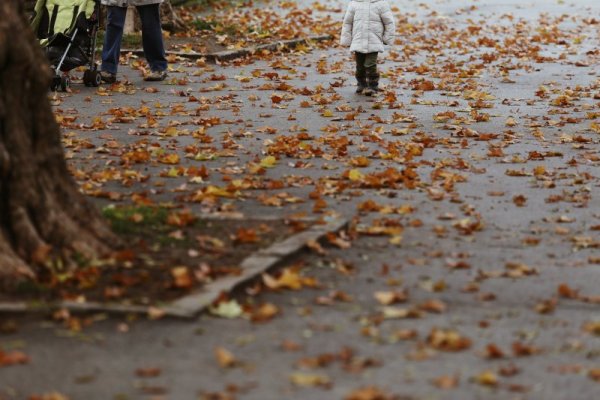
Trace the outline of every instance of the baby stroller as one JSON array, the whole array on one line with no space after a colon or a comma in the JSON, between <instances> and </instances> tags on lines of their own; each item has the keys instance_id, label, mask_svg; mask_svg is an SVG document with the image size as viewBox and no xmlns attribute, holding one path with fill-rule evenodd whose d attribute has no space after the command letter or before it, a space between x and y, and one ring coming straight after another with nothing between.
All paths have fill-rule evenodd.
<instances>
[{"instance_id":1,"label":"baby stroller","mask_svg":"<svg viewBox=\"0 0 600 400\"><path fill-rule=\"evenodd\" d=\"M86 86L95 87L100 86L101 78L95 59L97 35L100 24L100 0L38 0L35 6L35 12L31 24L42 46L46 51L54 72L54 77L51 84L51 90L55 91L59 89L66 91L70 84L68 72L78 67L87 66L82 80Z\"/></svg>"}]
</instances>

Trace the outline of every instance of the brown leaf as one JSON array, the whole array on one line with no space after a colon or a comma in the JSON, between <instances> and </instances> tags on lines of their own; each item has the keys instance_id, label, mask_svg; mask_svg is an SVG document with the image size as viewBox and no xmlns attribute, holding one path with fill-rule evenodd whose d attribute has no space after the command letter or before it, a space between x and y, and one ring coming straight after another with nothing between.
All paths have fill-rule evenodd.
<instances>
[{"instance_id":1,"label":"brown leaf","mask_svg":"<svg viewBox=\"0 0 600 400\"><path fill-rule=\"evenodd\" d=\"M326 388L330 387L332 383L330 378L326 375L322 374L316 374L299 372L295 372L290 375L290 380L294 385L304 387L322 387Z\"/></svg>"},{"instance_id":2,"label":"brown leaf","mask_svg":"<svg viewBox=\"0 0 600 400\"><path fill-rule=\"evenodd\" d=\"M258 307L259 308L254 309L251 315L251 320L254 322L266 322L270 320L276 316L280 311L278 307L271 303L265 303Z\"/></svg>"},{"instance_id":3,"label":"brown leaf","mask_svg":"<svg viewBox=\"0 0 600 400\"><path fill-rule=\"evenodd\" d=\"M368 387L360 388L353 391L344 397L344 400L394 400L394 397L373 386Z\"/></svg>"},{"instance_id":4,"label":"brown leaf","mask_svg":"<svg viewBox=\"0 0 600 400\"><path fill-rule=\"evenodd\" d=\"M537 354L541 352L541 350L531 345L525 344L517 341L512 344L512 350L514 355L518 357L530 356L533 355Z\"/></svg>"},{"instance_id":5,"label":"brown leaf","mask_svg":"<svg viewBox=\"0 0 600 400\"><path fill-rule=\"evenodd\" d=\"M231 352L226 349L222 347L218 347L214 349L214 354L218 364L222 368L230 368L234 367L238 363L234 356Z\"/></svg>"},{"instance_id":6,"label":"brown leaf","mask_svg":"<svg viewBox=\"0 0 600 400\"><path fill-rule=\"evenodd\" d=\"M161 375L162 371L160 368L152 367L150 368L137 368L135 372L138 377L149 378L157 377Z\"/></svg>"},{"instance_id":7,"label":"brown leaf","mask_svg":"<svg viewBox=\"0 0 600 400\"><path fill-rule=\"evenodd\" d=\"M407 301L408 297L406 291L379 291L374 293L375 299L382 305L389 305L403 302Z\"/></svg>"},{"instance_id":8,"label":"brown leaf","mask_svg":"<svg viewBox=\"0 0 600 400\"><path fill-rule=\"evenodd\" d=\"M24 353L20 351L14 350L15 351L4 352L0 349L0 367L16 365L21 364L26 364L30 362L30 358Z\"/></svg>"},{"instance_id":9,"label":"brown leaf","mask_svg":"<svg viewBox=\"0 0 600 400\"><path fill-rule=\"evenodd\" d=\"M317 287L317 281L313 278L305 277L301 276L296 268L285 268L278 277L267 274L263 274L263 281L266 286L271 289L283 289L300 290L303 286L312 287Z\"/></svg>"},{"instance_id":10,"label":"brown leaf","mask_svg":"<svg viewBox=\"0 0 600 400\"><path fill-rule=\"evenodd\" d=\"M300 344L291 340L283 340L280 346L284 351L292 352L296 352L302 350L303 346Z\"/></svg>"},{"instance_id":11,"label":"brown leaf","mask_svg":"<svg viewBox=\"0 0 600 400\"><path fill-rule=\"evenodd\" d=\"M580 296L579 295L578 291L573 289L566 284L564 283L563 283L558 286L557 291L560 296L564 298L572 299L576 299Z\"/></svg>"},{"instance_id":12,"label":"brown leaf","mask_svg":"<svg viewBox=\"0 0 600 400\"><path fill-rule=\"evenodd\" d=\"M442 313L446 311L448 307L447 306L443 301L436 299L431 299L421 304L420 303L419 308L422 310L433 313Z\"/></svg>"},{"instance_id":13,"label":"brown leaf","mask_svg":"<svg viewBox=\"0 0 600 400\"><path fill-rule=\"evenodd\" d=\"M193 280L192 275L187 267L183 266L178 266L180 267L175 267L171 269L171 275L173 279L173 285L178 288L185 289L190 288L193 284Z\"/></svg>"},{"instance_id":14,"label":"brown leaf","mask_svg":"<svg viewBox=\"0 0 600 400\"><path fill-rule=\"evenodd\" d=\"M595 368L588 371L588 377L597 382L600 382L600 368Z\"/></svg>"},{"instance_id":15,"label":"brown leaf","mask_svg":"<svg viewBox=\"0 0 600 400\"><path fill-rule=\"evenodd\" d=\"M257 234L256 230L252 229L239 228L234 237L234 242L243 244L256 243L260 240Z\"/></svg>"},{"instance_id":16,"label":"brown leaf","mask_svg":"<svg viewBox=\"0 0 600 400\"><path fill-rule=\"evenodd\" d=\"M456 376L451 376L445 375L432 379L431 383L435 386L440 389L446 390L456 388L459 384L459 378Z\"/></svg>"},{"instance_id":17,"label":"brown leaf","mask_svg":"<svg viewBox=\"0 0 600 400\"><path fill-rule=\"evenodd\" d=\"M505 356L504 352L496 345L494 344L487 344L486 349L484 354L485 358L492 359L497 359L504 358Z\"/></svg>"},{"instance_id":18,"label":"brown leaf","mask_svg":"<svg viewBox=\"0 0 600 400\"><path fill-rule=\"evenodd\" d=\"M449 329L443 329L433 328L427 339L427 343L434 348L439 350L453 352L465 350L471 347L471 340L468 338L460 335L457 331Z\"/></svg>"}]
</instances>

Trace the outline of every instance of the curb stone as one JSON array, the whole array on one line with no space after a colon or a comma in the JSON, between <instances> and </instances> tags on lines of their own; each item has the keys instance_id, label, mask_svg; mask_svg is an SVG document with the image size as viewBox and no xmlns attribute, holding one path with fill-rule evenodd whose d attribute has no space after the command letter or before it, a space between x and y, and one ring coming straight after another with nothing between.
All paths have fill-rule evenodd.
<instances>
[{"instance_id":1,"label":"curb stone","mask_svg":"<svg viewBox=\"0 0 600 400\"><path fill-rule=\"evenodd\" d=\"M332 219L324 224L312 226L306 230L291 236L264 249L258 250L242 261L240 265L243 272L240 276L225 277L214 282L202 290L188 295L162 306L149 306L114 304L108 304L93 302L81 302L65 301L54 303L0 302L0 313L30 313L47 312L61 309L65 309L71 312L104 312L116 314L148 314L153 310L157 310L163 313L165 317L193 318L205 310L224 292L231 292L243 284L256 278L305 248L307 242L313 240L318 241L331 232L336 232L347 226L349 220L341 219Z\"/></svg>"},{"instance_id":2,"label":"curb stone","mask_svg":"<svg viewBox=\"0 0 600 400\"><path fill-rule=\"evenodd\" d=\"M324 42L332 39L332 35L320 35L318 36L310 36L306 38L300 38L288 40L282 40L271 43L246 48L209 53L183 52L166 52L167 55L175 56L194 60L199 59L205 59L209 62L214 63L218 61L228 61L251 55L261 51L273 51L285 49L292 49L303 44L309 44L315 42ZM122 49L120 53L131 53L140 56L145 55L142 49Z\"/></svg>"}]
</instances>

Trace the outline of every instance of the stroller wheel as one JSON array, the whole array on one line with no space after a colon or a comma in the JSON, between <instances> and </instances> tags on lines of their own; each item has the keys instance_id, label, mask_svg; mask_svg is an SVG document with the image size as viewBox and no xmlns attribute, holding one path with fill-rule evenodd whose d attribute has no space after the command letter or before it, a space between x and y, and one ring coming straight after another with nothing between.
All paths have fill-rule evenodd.
<instances>
[{"instance_id":1,"label":"stroller wheel","mask_svg":"<svg viewBox=\"0 0 600 400\"><path fill-rule=\"evenodd\" d=\"M89 70L85 70L83 77L83 83L88 87L92 86L92 80L91 78L93 71Z\"/></svg>"},{"instance_id":2,"label":"stroller wheel","mask_svg":"<svg viewBox=\"0 0 600 400\"><path fill-rule=\"evenodd\" d=\"M68 76L62 76L60 79L60 87L63 92L66 92L70 86L70 80Z\"/></svg>"},{"instance_id":3,"label":"stroller wheel","mask_svg":"<svg viewBox=\"0 0 600 400\"><path fill-rule=\"evenodd\" d=\"M62 80L60 76L59 75L55 75L52 79L50 87L51 91L57 91L61 86L61 82Z\"/></svg>"},{"instance_id":4,"label":"stroller wheel","mask_svg":"<svg viewBox=\"0 0 600 400\"><path fill-rule=\"evenodd\" d=\"M89 87L99 87L102 81L102 78L100 74L97 70L86 70L84 73L83 80L84 84Z\"/></svg>"},{"instance_id":5,"label":"stroller wheel","mask_svg":"<svg viewBox=\"0 0 600 400\"><path fill-rule=\"evenodd\" d=\"M97 87L101 85L102 81L102 76L99 71L95 71L95 85L93 86Z\"/></svg>"}]
</instances>

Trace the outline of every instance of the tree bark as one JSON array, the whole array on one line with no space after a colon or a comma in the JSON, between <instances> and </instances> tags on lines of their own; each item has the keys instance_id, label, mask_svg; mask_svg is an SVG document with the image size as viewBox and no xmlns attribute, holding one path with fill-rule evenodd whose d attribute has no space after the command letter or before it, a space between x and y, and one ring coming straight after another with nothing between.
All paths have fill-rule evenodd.
<instances>
[{"instance_id":1,"label":"tree bark","mask_svg":"<svg viewBox=\"0 0 600 400\"><path fill-rule=\"evenodd\" d=\"M163 29L170 32L176 32L185 30L186 28L184 21L181 19L173 7L172 2L169 0L163 2L160 6L161 16L161 24ZM135 25L136 31L141 31L141 22L136 12Z\"/></svg>"},{"instance_id":2,"label":"tree bark","mask_svg":"<svg viewBox=\"0 0 600 400\"><path fill-rule=\"evenodd\" d=\"M50 78L50 71L45 57L28 24L22 0L1 0L0 5L0 286L5 286L25 278L32 278L43 271L49 257L59 257L68 262L75 253L89 257L97 257L111 250L107 243L114 243L114 237L97 210L85 200L68 171L61 142L60 132L47 97Z\"/></svg>"},{"instance_id":3,"label":"tree bark","mask_svg":"<svg viewBox=\"0 0 600 400\"><path fill-rule=\"evenodd\" d=\"M185 30L186 26L183 20L182 20L174 9L171 1L166 1L161 4L161 12L162 28L170 32L176 32Z\"/></svg>"}]
</instances>

